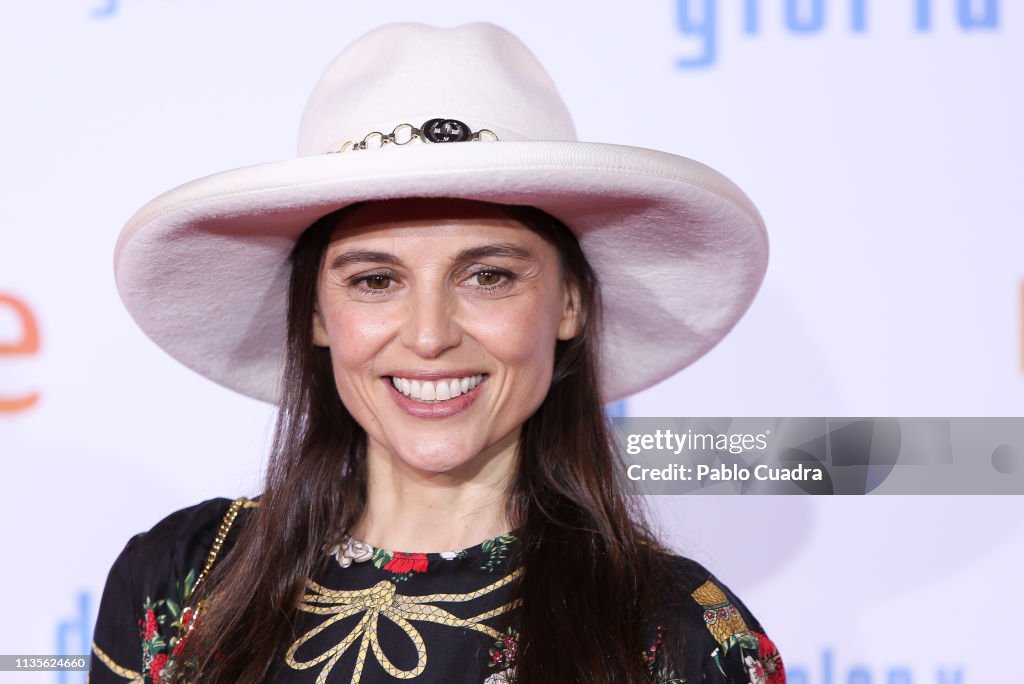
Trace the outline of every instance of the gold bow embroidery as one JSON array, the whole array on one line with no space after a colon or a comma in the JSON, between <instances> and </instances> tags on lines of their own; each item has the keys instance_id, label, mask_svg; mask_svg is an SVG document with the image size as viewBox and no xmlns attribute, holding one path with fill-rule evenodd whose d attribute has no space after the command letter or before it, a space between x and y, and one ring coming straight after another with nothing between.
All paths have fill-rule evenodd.
<instances>
[{"instance_id":1,"label":"gold bow embroidery","mask_svg":"<svg viewBox=\"0 0 1024 684\"><path fill-rule=\"evenodd\" d=\"M307 669L324 664L317 678L317 684L325 684L329 673L350 647L358 643L358 654L352 677L353 684L360 681L367 654L371 648L376 659L389 675L397 679L411 679L420 675L427 664L426 647L419 632L411 623L415 620L475 630L496 639L500 636L497 630L481 622L513 609L519 604L517 600L469 618L460 618L431 603L462 603L482 597L515 580L521 573L521 568L496 582L470 593L411 596L397 593L395 584L384 579L371 588L359 590L331 590L311 581L307 581L307 590L299 607L304 612L331 616L296 640L286 653L286 663L293 669ZM412 669L402 670L395 666L384 652L378 634L378 624L381 617L387 618L409 637L417 652L417 663ZM299 662L295 656L301 646L338 621L364 612L357 625L341 642L313 659Z\"/></svg>"}]
</instances>

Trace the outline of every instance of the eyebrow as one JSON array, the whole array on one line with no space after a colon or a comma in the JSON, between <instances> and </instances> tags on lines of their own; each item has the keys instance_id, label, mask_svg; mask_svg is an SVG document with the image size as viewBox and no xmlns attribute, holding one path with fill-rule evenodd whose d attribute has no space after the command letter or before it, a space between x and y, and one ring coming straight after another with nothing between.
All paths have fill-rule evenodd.
<instances>
[{"instance_id":1,"label":"eyebrow","mask_svg":"<svg viewBox=\"0 0 1024 684\"><path fill-rule=\"evenodd\" d=\"M330 269L337 269L356 264L371 263L381 263L393 265L401 265L401 260L395 255L390 253L370 250L356 250L342 253L336 256L331 260Z\"/></svg>"},{"instance_id":2,"label":"eyebrow","mask_svg":"<svg viewBox=\"0 0 1024 684\"><path fill-rule=\"evenodd\" d=\"M510 243L497 243L464 249L451 258L452 262L474 261L489 257L498 257L511 258L526 261L535 260L533 253L523 247ZM389 252L369 250L356 250L342 253L336 256L330 262L330 269L338 269L353 265L366 263L385 264L397 266L402 264L401 259Z\"/></svg>"},{"instance_id":3,"label":"eyebrow","mask_svg":"<svg viewBox=\"0 0 1024 684\"><path fill-rule=\"evenodd\" d=\"M467 261L473 261L488 257L498 257L511 258L525 261L534 260L535 258L532 252L520 246L510 243L495 243L466 249L461 251L452 258L452 262Z\"/></svg>"}]
</instances>

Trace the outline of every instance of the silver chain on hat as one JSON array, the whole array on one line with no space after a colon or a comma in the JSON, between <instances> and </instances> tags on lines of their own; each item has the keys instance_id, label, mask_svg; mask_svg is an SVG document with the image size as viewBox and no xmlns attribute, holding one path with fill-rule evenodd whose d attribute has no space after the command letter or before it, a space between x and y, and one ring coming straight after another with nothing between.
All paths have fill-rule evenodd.
<instances>
[{"instance_id":1,"label":"silver chain on hat","mask_svg":"<svg viewBox=\"0 0 1024 684\"><path fill-rule=\"evenodd\" d=\"M378 131L370 132L359 141L349 140L327 151L328 154L336 154L351 150L375 149L390 144L405 145L416 141L422 143L444 143L470 141L498 141L498 136L490 129L483 129L473 132L467 124L454 119L435 118L424 122L419 128L407 123L399 124L388 135Z\"/></svg>"}]
</instances>

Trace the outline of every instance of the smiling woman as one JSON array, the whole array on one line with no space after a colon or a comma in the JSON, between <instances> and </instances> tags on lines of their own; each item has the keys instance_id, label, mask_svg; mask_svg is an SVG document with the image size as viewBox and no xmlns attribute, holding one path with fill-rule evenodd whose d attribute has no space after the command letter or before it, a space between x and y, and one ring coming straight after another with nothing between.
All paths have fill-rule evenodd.
<instances>
[{"instance_id":1,"label":"smiling woman","mask_svg":"<svg viewBox=\"0 0 1024 684\"><path fill-rule=\"evenodd\" d=\"M256 499L214 499L177 512L129 541L110 572L95 630L91 682L430 682L486 684L691 682L777 684L786 678L778 652L747 608L705 568L662 547L623 486L602 405L664 379L700 356L726 334L749 304L764 274L766 248L761 219L747 198L723 176L689 159L649 150L574 141L572 122L545 72L519 40L497 27L479 23L448 30L401 23L369 33L343 52L323 77L305 112L300 159L227 172L173 189L139 211L122 232L115 259L120 294L142 328L173 356L219 383L278 405L279 413L264 489ZM459 114L413 126L427 111ZM465 78L450 81L455 64Z\"/></svg>"},{"instance_id":2,"label":"smiling woman","mask_svg":"<svg viewBox=\"0 0 1024 684\"><path fill-rule=\"evenodd\" d=\"M540 406L552 381L556 341L576 336L578 296L562 276L555 247L495 206L442 199L372 203L348 213L334 227L318 289L318 309L313 318L314 344L329 348L336 384L343 403L367 432L371 463L385 463L381 454L392 454L391 466L438 473L458 480L479 456L510 472L520 425ZM403 543L426 539L412 528Z\"/></svg>"}]
</instances>

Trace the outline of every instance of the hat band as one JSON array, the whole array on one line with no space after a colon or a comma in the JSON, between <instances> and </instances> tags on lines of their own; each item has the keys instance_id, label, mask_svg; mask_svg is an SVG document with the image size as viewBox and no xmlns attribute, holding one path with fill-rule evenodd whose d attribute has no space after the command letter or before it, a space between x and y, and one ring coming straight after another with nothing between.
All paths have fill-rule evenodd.
<instances>
[{"instance_id":1,"label":"hat band","mask_svg":"<svg viewBox=\"0 0 1024 684\"><path fill-rule=\"evenodd\" d=\"M494 141L499 140L498 136L490 129L483 129L473 132L467 124L454 119L435 118L424 122L419 128L407 123L398 124L388 135L378 131L369 132L359 141L350 140L334 146L326 151L327 154L341 153L350 150L359 150L379 148L389 144L404 145L416 141L422 143L442 143L489 140Z\"/></svg>"}]
</instances>

